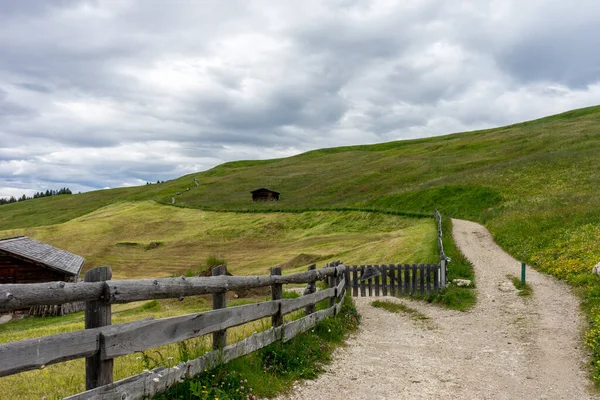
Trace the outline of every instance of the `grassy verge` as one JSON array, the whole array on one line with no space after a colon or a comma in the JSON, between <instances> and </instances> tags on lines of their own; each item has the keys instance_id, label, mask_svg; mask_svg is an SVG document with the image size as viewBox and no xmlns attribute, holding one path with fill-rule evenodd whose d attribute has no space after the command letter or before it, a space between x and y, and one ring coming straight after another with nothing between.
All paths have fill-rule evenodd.
<instances>
[{"instance_id":1,"label":"grassy verge","mask_svg":"<svg viewBox=\"0 0 600 400\"><path fill-rule=\"evenodd\" d=\"M323 370L323 366L331 361L331 356L334 349L343 343L348 334L356 329L360 318L353 304L351 297L346 295L341 313L335 317L324 320L312 329L285 343L278 342L247 356L237 359L178 384L165 393L155 397L155 399L179 399L183 400L194 399L253 399L274 396L289 389L297 379L315 379Z\"/></svg>"},{"instance_id":2,"label":"grassy verge","mask_svg":"<svg viewBox=\"0 0 600 400\"><path fill-rule=\"evenodd\" d=\"M507 275L507 279L508 277L512 282L515 287L519 292L518 293L519 296L530 296L533 292L533 290L530 285L525 282L522 282L518 277L511 275Z\"/></svg>"},{"instance_id":3,"label":"grassy verge","mask_svg":"<svg viewBox=\"0 0 600 400\"><path fill-rule=\"evenodd\" d=\"M474 306L476 302L475 279L473 267L471 264L457 247L452 236L452 221L449 217L442 215L443 244L445 253L451 260L447 267L448 275L448 281L452 282L453 279L467 279L472 282L471 287L460 287L450 284L438 294L429 297L428 301L440 304L450 309L464 311L469 309Z\"/></svg>"},{"instance_id":4,"label":"grassy verge","mask_svg":"<svg viewBox=\"0 0 600 400\"><path fill-rule=\"evenodd\" d=\"M371 305L376 308L381 308L393 313L404 313L409 315L411 319L418 320L426 320L430 318L414 309L403 304L389 301L377 301L372 301Z\"/></svg>"}]
</instances>

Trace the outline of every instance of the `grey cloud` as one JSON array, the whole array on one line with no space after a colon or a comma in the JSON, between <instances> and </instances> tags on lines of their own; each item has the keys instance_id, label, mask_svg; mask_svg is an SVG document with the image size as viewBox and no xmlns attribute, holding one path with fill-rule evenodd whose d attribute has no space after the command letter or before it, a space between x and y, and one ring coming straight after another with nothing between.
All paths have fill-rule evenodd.
<instances>
[{"instance_id":1,"label":"grey cloud","mask_svg":"<svg viewBox=\"0 0 600 400\"><path fill-rule=\"evenodd\" d=\"M259 0L230 2L206 1L201 3L72 1L48 2L0 2L0 188L41 188L56 184L84 188L118 187L127 182L165 180L201 168L236 159L287 155L315 148L425 136L498 125L600 102L599 57L593 50L600 44L595 18L600 10L591 0L581 0L580 9L553 0L511 1L476 1L469 4L431 1L393 2L380 1L276 2Z\"/></svg>"},{"instance_id":2,"label":"grey cloud","mask_svg":"<svg viewBox=\"0 0 600 400\"><path fill-rule=\"evenodd\" d=\"M544 37L533 37L523 41L505 52L500 60L502 66L508 70L513 75L519 78L521 82L542 81L558 82L576 88L585 87L590 84L600 81L600 53L592 50L600 48L600 28L597 23L592 26L583 26L567 35L563 32L545 32Z\"/></svg>"},{"instance_id":3,"label":"grey cloud","mask_svg":"<svg viewBox=\"0 0 600 400\"><path fill-rule=\"evenodd\" d=\"M7 92L1 89L0 90L0 119L13 116L14 117L20 117L34 113L30 109L15 103L7 100Z\"/></svg>"}]
</instances>

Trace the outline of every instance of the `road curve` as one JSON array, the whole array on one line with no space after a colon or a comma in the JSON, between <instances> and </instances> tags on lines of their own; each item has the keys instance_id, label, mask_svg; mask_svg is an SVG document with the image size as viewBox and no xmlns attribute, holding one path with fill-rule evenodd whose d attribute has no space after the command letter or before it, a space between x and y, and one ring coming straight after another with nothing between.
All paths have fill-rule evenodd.
<instances>
[{"instance_id":1,"label":"road curve","mask_svg":"<svg viewBox=\"0 0 600 400\"><path fill-rule=\"evenodd\" d=\"M347 346L338 350L327 372L316 380L298 383L292 391L279 399L345 399L596 399L600 397L591 390L585 367L587 360L581 337L582 318L580 314L578 300L564 283L528 269L528 281L534 290L530 298L519 297L506 274L520 275L520 263L497 246L488 231L481 225L469 221L455 220L453 234L458 246L475 267L478 298L477 306L469 312L457 312L406 299L386 298L392 301L402 302L426 315L428 320L414 320L403 314L393 314L370 306L371 298L357 298L357 306L363 317L360 331L349 340Z\"/></svg>"}]
</instances>

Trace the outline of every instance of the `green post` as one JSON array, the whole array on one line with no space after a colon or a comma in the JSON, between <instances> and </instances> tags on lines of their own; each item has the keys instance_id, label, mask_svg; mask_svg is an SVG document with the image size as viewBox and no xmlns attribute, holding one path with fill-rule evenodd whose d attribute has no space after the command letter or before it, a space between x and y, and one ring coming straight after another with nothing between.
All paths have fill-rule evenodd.
<instances>
[{"instance_id":1,"label":"green post","mask_svg":"<svg viewBox=\"0 0 600 400\"><path fill-rule=\"evenodd\" d=\"M527 264L523 263L521 265L521 281L522 285L524 285L526 280L526 265Z\"/></svg>"}]
</instances>

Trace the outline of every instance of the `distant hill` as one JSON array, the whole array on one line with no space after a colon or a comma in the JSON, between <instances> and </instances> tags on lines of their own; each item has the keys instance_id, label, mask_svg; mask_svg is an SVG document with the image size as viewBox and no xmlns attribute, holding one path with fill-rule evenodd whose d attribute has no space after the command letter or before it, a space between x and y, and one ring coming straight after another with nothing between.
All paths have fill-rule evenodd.
<instances>
[{"instance_id":1,"label":"distant hill","mask_svg":"<svg viewBox=\"0 0 600 400\"><path fill-rule=\"evenodd\" d=\"M499 242L517 257L538 263L550 272L557 268L548 250L575 239L569 236L587 226L600 223L600 105L500 128L414 140L316 150L288 158L259 161L241 161L226 163L207 171L189 175L167 182L137 187L97 191L76 195L36 199L0 207L0 226L5 229L48 225L67 221L116 202L150 200L169 205L176 192L176 206L218 210L266 210L274 208L293 211L320 208L351 207L431 213L436 206L446 215L474 220L487 224ZM251 203L250 190L265 187L281 192L281 202ZM586 270L592 261L600 262L600 251L593 247L585 254L569 254ZM595 236L576 238L586 244ZM557 274L568 278L571 272Z\"/></svg>"}]
</instances>

